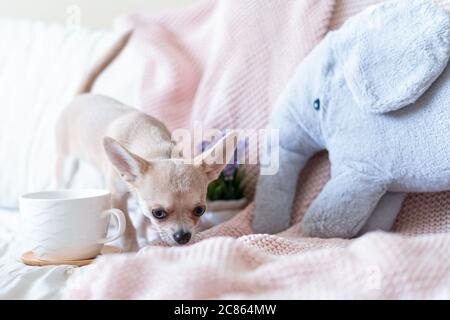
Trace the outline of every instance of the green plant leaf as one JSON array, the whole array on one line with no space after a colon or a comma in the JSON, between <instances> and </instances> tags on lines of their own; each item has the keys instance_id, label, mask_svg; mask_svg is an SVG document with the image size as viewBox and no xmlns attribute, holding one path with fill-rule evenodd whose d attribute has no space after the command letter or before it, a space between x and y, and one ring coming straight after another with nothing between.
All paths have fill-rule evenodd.
<instances>
[{"instance_id":1,"label":"green plant leaf","mask_svg":"<svg viewBox=\"0 0 450 320\"><path fill-rule=\"evenodd\" d=\"M223 172L221 173L217 179L213 181L208 185L207 194L207 198L209 201L224 200L236 200L240 199L244 197L243 189L241 185L243 173L242 167L240 167L233 171L232 180L225 180Z\"/></svg>"}]
</instances>

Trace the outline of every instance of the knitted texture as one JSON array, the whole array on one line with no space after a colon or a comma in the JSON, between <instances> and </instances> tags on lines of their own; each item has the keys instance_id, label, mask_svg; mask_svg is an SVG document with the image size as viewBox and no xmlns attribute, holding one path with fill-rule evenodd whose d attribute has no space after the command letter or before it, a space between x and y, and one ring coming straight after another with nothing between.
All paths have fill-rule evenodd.
<instances>
[{"instance_id":1,"label":"knitted texture","mask_svg":"<svg viewBox=\"0 0 450 320\"><path fill-rule=\"evenodd\" d=\"M128 254L101 258L93 265L71 278L66 291L66 297L88 299L131 299L152 298L189 299L212 298L386 298L450 298L450 198L449 193L409 195L395 224L395 234L373 232L354 240L304 238L299 224L304 212L329 178L329 164L326 153L321 153L311 159L301 174L294 204L293 226L279 235L251 234L250 222L254 212L253 203L230 221L199 234L194 245L169 249L160 243L141 249L138 255ZM141 88L141 108L166 122L170 128L191 127L199 118L206 127L262 128L266 125L270 110L281 90L299 62L320 40L329 26L336 29L348 17L378 0L318 1L243 1L225 0L205 2L193 8L156 16L131 15L121 20L139 27L134 42L150 57ZM250 167L247 172L250 195L256 178L257 169ZM437 1L449 9L450 1Z\"/></svg>"}]
</instances>

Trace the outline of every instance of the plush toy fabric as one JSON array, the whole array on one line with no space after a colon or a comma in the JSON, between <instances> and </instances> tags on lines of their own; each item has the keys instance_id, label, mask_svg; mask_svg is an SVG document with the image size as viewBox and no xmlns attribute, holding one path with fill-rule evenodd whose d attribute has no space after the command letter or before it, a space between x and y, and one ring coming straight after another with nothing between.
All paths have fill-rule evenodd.
<instances>
[{"instance_id":1,"label":"plush toy fabric","mask_svg":"<svg viewBox=\"0 0 450 320\"><path fill-rule=\"evenodd\" d=\"M450 71L447 67L450 51L450 18L448 13L431 2L420 0L393 0L371 7L348 20L339 30L329 33L301 64L281 97L272 115L270 127L279 129L281 143L272 146L271 152L279 152L279 172L275 175L261 175L257 184L256 209L253 226L255 232L276 233L288 227L297 179L302 168L310 157L320 150L327 149L331 163L331 179L308 209L303 220L303 228L306 235L324 237L352 237L363 231L380 228L387 229L391 226L404 198L404 192L420 192L450 190Z\"/></svg>"}]
</instances>

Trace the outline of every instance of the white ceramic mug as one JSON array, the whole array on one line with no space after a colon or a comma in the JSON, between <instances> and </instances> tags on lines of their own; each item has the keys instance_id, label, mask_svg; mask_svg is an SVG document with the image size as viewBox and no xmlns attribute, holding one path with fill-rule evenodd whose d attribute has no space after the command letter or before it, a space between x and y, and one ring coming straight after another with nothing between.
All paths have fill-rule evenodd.
<instances>
[{"instance_id":1,"label":"white ceramic mug","mask_svg":"<svg viewBox=\"0 0 450 320\"><path fill-rule=\"evenodd\" d=\"M71 190L49 191L25 194L20 197L19 201L22 221L28 249L33 251L36 256L43 260L57 259L62 260L79 260L93 258L101 252L104 244L118 238L124 233L126 224L123 212L118 209L111 209L111 195L108 190ZM107 236L111 216L116 220L115 226L117 230L111 235Z\"/></svg>"}]
</instances>

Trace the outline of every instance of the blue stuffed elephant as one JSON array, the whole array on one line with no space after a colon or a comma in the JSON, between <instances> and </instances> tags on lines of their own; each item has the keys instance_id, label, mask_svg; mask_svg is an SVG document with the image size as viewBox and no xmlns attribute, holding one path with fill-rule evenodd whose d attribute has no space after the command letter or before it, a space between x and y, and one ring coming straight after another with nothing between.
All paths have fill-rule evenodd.
<instances>
[{"instance_id":1,"label":"blue stuffed elephant","mask_svg":"<svg viewBox=\"0 0 450 320\"><path fill-rule=\"evenodd\" d=\"M450 52L450 18L447 12L431 2L422 0L393 0L369 8L348 20L339 30L330 32L299 66L273 111L269 127L279 130L279 169L276 175L260 175L255 198L256 209L253 224L254 231L261 233L277 233L290 226L292 206L299 174L309 158L321 150L328 150L331 166L331 178L306 212L302 223L305 235L325 238L336 237L351 238L362 232L377 229L390 229L407 192L430 192L450 190L450 70L447 66Z\"/></svg>"}]
</instances>

